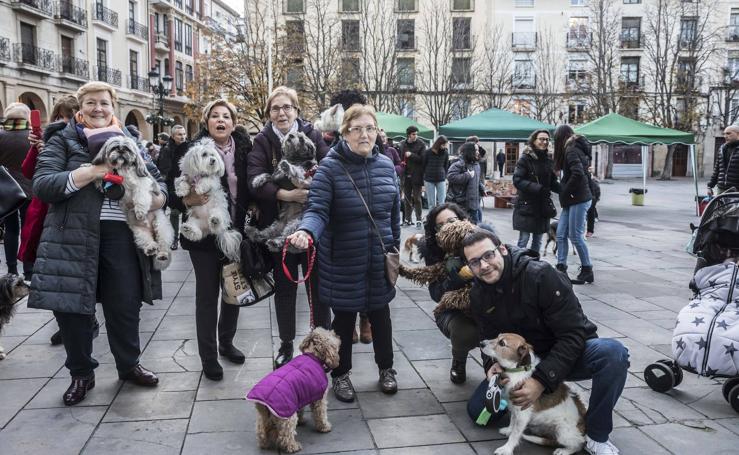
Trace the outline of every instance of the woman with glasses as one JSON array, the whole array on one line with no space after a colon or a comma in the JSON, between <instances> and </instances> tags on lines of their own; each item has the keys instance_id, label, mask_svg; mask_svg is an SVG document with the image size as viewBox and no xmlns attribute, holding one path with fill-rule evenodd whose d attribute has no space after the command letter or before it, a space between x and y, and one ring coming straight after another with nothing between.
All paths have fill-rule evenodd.
<instances>
[{"instance_id":1,"label":"woman with glasses","mask_svg":"<svg viewBox=\"0 0 739 455\"><path fill-rule=\"evenodd\" d=\"M270 119L254 140L254 146L247 158L247 177L252 195L257 204L258 212L257 228L263 229L273 223L277 218L281 202L295 202L306 203L309 191L305 189L283 190L270 181L256 188L252 184L254 178L263 174L272 175L276 165L282 158L282 142L289 132L302 132L315 143L317 158L320 162L326 154L328 149L319 130L313 128L311 124L298 117L300 109L296 91L287 87L281 86L274 89L268 98L266 108ZM277 369L293 358L293 341L296 335L296 307L297 285L287 278L281 266L282 254L277 252L274 256L274 270L275 290L274 301L278 327L281 344L273 366ZM319 304L317 279L318 275L314 270L305 286L313 297L315 326L328 327L330 323L330 313L328 308ZM298 277L298 266L302 266L303 274L307 272L307 258L305 254L296 254L288 253L285 261L288 269L293 277Z\"/></svg>"},{"instance_id":2,"label":"woman with glasses","mask_svg":"<svg viewBox=\"0 0 739 455\"><path fill-rule=\"evenodd\" d=\"M464 260L457 255L448 254L438 245L436 236L446 224L468 219L466 211L455 203L444 203L431 209L426 217L425 228L425 238L419 247L419 251L427 266L433 265L444 261L447 274L444 278L428 284L430 297L438 304L446 292L459 289L467 285L473 277L468 267L464 267ZM450 379L452 383L459 384L466 382L466 363L469 351L477 347L479 343L477 327L473 320L460 310L452 309L440 312L435 319L438 329L450 340L452 347L452 363L450 371Z\"/></svg>"},{"instance_id":3,"label":"woman with glasses","mask_svg":"<svg viewBox=\"0 0 739 455\"><path fill-rule=\"evenodd\" d=\"M297 249L307 249L310 240L318 244L318 256L320 279L319 289L321 298L334 312L333 328L341 340L339 365L331 372L333 392L338 400L346 402L354 402L355 392L349 377L352 367L352 336L358 312L366 312L372 328L374 354L379 371L378 386L383 393L392 394L398 390L393 367L392 332L389 303L395 296L395 288L385 276L385 253L400 246L400 200L393 163L382 156L376 144L377 122L374 108L364 105L354 105L346 111L341 127L342 140L333 148L319 167L311 186L308 203L299 230L288 238Z\"/></svg>"},{"instance_id":4,"label":"woman with glasses","mask_svg":"<svg viewBox=\"0 0 739 455\"><path fill-rule=\"evenodd\" d=\"M519 231L518 247L526 248L531 237L531 249L539 253L543 234L547 232L549 228L550 218L555 215L546 211L554 206L551 200L551 191L559 193L559 183L554 170L554 164L548 153L550 138L549 130L541 129L535 131L530 135L527 145L517 163L513 176L513 183L518 191L518 195L513 214L513 229Z\"/></svg>"},{"instance_id":5,"label":"woman with glasses","mask_svg":"<svg viewBox=\"0 0 739 455\"><path fill-rule=\"evenodd\" d=\"M590 145L585 137L576 135L570 126L565 124L558 126L554 133L554 155L555 169L562 172L560 199L562 210L557 228L557 270L567 274L568 240L572 242L578 253L581 263L581 269L576 279L572 280L573 284L593 283L594 279L593 269L585 239L587 213L591 205L593 197L590 188L590 174L588 170L592 156Z\"/></svg>"}]
</instances>

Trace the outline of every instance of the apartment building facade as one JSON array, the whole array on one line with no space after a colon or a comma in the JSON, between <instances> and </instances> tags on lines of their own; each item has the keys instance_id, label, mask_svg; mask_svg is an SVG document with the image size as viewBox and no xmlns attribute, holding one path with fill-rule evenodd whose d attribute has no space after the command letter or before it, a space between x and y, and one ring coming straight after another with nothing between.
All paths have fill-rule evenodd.
<instances>
[{"instance_id":1,"label":"apartment building facade","mask_svg":"<svg viewBox=\"0 0 739 455\"><path fill-rule=\"evenodd\" d=\"M329 3L332 14L340 21L340 33L335 37L341 44L345 84L357 82L348 76L364 71L362 54L375 52L362 47L367 43L363 30L367 9L376 14L377 4L392 12L387 16L393 23L386 38L394 42L397 57L387 70L397 75L397 83L393 89L408 94L394 111L433 126L421 93L435 88L427 82L434 70L429 66L428 47L438 46L440 38L431 31L429 18L443 10L452 27L443 31L451 37L438 64L449 66L450 87L457 93L452 107L451 119L461 118L484 109L491 99L506 109L557 124L564 123L579 124L592 119L592 44L595 19L591 0L336 0ZM700 98L705 115L693 124L699 144L698 172L712 167L713 151L720 141L723 124L736 122L739 111L739 0L713 0L709 29L721 35L712 45L719 46L697 76L691 78L693 97ZM641 119L650 117L644 99L653 89L653 77L645 45L648 15L653 14L658 0L611 0L609 12L612 16L614 57L612 68L615 89L623 92L618 109L622 114ZM278 24L302 34L311 25L310 8L316 5L315 0L281 0L274 13ZM598 173L602 175L606 167L605 156L613 156L617 175L640 172L640 149L617 147L611 154L598 148ZM700 18L670 10L676 40L684 47L699 33ZM674 155L673 174L690 175L687 148L679 148ZM677 62L675 90L694 64L687 56ZM658 147L648 165L654 174L661 169L666 151ZM514 164L520 146L497 144L508 152L510 167ZM300 70L290 72L286 82L300 86L301 78ZM693 4L698 0L672 0L677 6ZM245 11L249 10L256 0L245 0ZM673 96L676 106L683 102L678 94ZM677 124L680 109L673 109ZM498 72L494 67L506 67Z\"/></svg>"},{"instance_id":2,"label":"apartment building facade","mask_svg":"<svg viewBox=\"0 0 739 455\"><path fill-rule=\"evenodd\" d=\"M40 110L45 123L52 107L60 96L73 93L83 84L91 80L104 81L114 86L118 92L119 102L116 114L123 123L136 125L146 138L153 138L154 126L146 122L147 115L158 110L158 98L152 93L148 73L154 68L161 76L170 75L173 79L172 89L164 98L164 113L178 123L186 126L190 135L198 130L198 119L187 118L184 107L187 102L186 85L195 79L200 33L206 28L213 0L2 0L0 4L0 111L11 102L20 101Z\"/></svg>"}]
</instances>

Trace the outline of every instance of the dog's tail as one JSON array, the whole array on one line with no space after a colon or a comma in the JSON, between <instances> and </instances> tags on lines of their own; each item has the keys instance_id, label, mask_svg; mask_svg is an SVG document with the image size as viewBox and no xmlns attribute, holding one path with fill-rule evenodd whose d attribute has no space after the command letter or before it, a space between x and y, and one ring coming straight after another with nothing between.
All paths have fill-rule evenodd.
<instances>
[{"instance_id":1,"label":"dog's tail","mask_svg":"<svg viewBox=\"0 0 739 455\"><path fill-rule=\"evenodd\" d=\"M538 445L550 447L559 447L559 445L556 441L552 439L524 433L522 436L523 439L527 441Z\"/></svg>"},{"instance_id":2,"label":"dog's tail","mask_svg":"<svg viewBox=\"0 0 739 455\"><path fill-rule=\"evenodd\" d=\"M239 232L232 229L228 229L216 237L218 247L228 259L234 262L240 262L240 245L242 240L242 236Z\"/></svg>"}]
</instances>

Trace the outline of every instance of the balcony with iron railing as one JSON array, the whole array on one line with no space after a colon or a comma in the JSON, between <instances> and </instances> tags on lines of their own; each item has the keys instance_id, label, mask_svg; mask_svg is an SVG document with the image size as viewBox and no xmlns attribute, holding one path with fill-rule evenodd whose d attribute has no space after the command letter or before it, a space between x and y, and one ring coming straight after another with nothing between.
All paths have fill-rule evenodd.
<instances>
[{"instance_id":1,"label":"balcony with iron railing","mask_svg":"<svg viewBox=\"0 0 739 455\"><path fill-rule=\"evenodd\" d=\"M57 65L57 60L56 55L53 51L35 46L30 44L20 43L15 43L13 46L14 61L27 69L36 70L43 72L51 72L56 71Z\"/></svg>"},{"instance_id":2,"label":"balcony with iron railing","mask_svg":"<svg viewBox=\"0 0 739 455\"><path fill-rule=\"evenodd\" d=\"M622 35L620 38L620 49L642 49L644 46L644 37L641 35L635 37Z\"/></svg>"},{"instance_id":3,"label":"balcony with iron railing","mask_svg":"<svg viewBox=\"0 0 739 455\"><path fill-rule=\"evenodd\" d=\"M145 92L149 92L150 88L149 79L145 77L139 77L138 74L133 74L128 76L128 86L130 89Z\"/></svg>"},{"instance_id":4,"label":"balcony with iron railing","mask_svg":"<svg viewBox=\"0 0 739 455\"><path fill-rule=\"evenodd\" d=\"M701 75L697 75L690 71L677 71L676 77L675 92L679 93L698 92L703 85L703 78Z\"/></svg>"},{"instance_id":5,"label":"balcony with iron railing","mask_svg":"<svg viewBox=\"0 0 739 455\"><path fill-rule=\"evenodd\" d=\"M730 26L727 28L726 35L726 41L729 42L739 42L739 26Z\"/></svg>"},{"instance_id":6,"label":"balcony with iron railing","mask_svg":"<svg viewBox=\"0 0 739 455\"><path fill-rule=\"evenodd\" d=\"M11 58L11 51L10 40L7 38L0 38L0 62L6 62L4 63L10 62Z\"/></svg>"},{"instance_id":7,"label":"balcony with iron railing","mask_svg":"<svg viewBox=\"0 0 739 455\"><path fill-rule=\"evenodd\" d=\"M584 70L569 70L567 75L565 77L565 87L568 92L581 92L589 89L591 85L591 76L589 72Z\"/></svg>"},{"instance_id":8,"label":"balcony with iron railing","mask_svg":"<svg viewBox=\"0 0 739 455\"><path fill-rule=\"evenodd\" d=\"M127 35L134 38L145 42L148 38L148 27L142 24L135 21L129 19L127 22Z\"/></svg>"},{"instance_id":9,"label":"balcony with iron railing","mask_svg":"<svg viewBox=\"0 0 739 455\"><path fill-rule=\"evenodd\" d=\"M618 85L620 89L625 90L638 91L642 90L646 87L645 82L645 76L642 75L633 77L629 76L624 76L622 73L619 77Z\"/></svg>"},{"instance_id":10,"label":"balcony with iron railing","mask_svg":"<svg viewBox=\"0 0 739 455\"><path fill-rule=\"evenodd\" d=\"M87 28L87 12L85 9L75 6L70 0L62 0L54 4L54 18L57 25L66 27L79 32L84 32Z\"/></svg>"},{"instance_id":11,"label":"balcony with iron railing","mask_svg":"<svg viewBox=\"0 0 739 455\"><path fill-rule=\"evenodd\" d=\"M107 66L96 66L95 69L95 74L96 80L118 86L121 86L121 71Z\"/></svg>"},{"instance_id":12,"label":"balcony with iron railing","mask_svg":"<svg viewBox=\"0 0 739 455\"><path fill-rule=\"evenodd\" d=\"M110 9L105 7L98 3L96 4L94 13L93 17L93 21L110 29L118 29L118 14L114 11Z\"/></svg>"},{"instance_id":13,"label":"balcony with iron railing","mask_svg":"<svg viewBox=\"0 0 739 455\"><path fill-rule=\"evenodd\" d=\"M566 38L566 48L569 50L581 50L588 49L591 45L591 34L586 32L568 32Z\"/></svg>"},{"instance_id":14,"label":"balcony with iron railing","mask_svg":"<svg viewBox=\"0 0 739 455\"><path fill-rule=\"evenodd\" d=\"M518 92L523 91L532 91L536 89L536 75L515 75L515 74L511 76L511 86L513 90Z\"/></svg>"},{"instance_id":15,"label":"balcony with iron railing","mask_svg":"<svg viewBox=\"0 0 739 455\"><path fill-rule=\"evenodd\" d=\"M152 7L160 11L166 12L171 9L173 8L173 6L171 0L150 0L149 3Z\"/></svg>"},{"instance_id":16,"label":"balcony with iron railing","mask_svg":"<svg viewBox=\"0 0 739 455\"><path fill-rule=\"evenodd\" d=\"M513 50L532 50L536 47L537 41L537 32L512 32L512 46Z\"/></svg>"},{"instance_id":17,"label":"balcony with iron railing","mask_svg":"<svg viewBox=\"0 0 739 455\"><path fill-rule=\"evenodd\" d=\"M168 36L161 33L157 33L155 37L155 51L161 53L168 53L170 49Z\"/></svg>"},{"instance_id":18,"label":"balcony with iron railing","mask_svg":"<svg viewBox=\"0 0 739 455\"><path fill-rule=\"evenodd\" d=\"M51 0L11 0L10 4L12 9L18 11L22 11L37 18L46 19L51 17L53 10Z\"/></svg>"},{"instance_id":19,"label":"balcony with iron railing","mask_svg":"<svg viewBox=\"0 0 739 455\"><path fill-rule=\"evenodd\" d=\"M75 79L81 79L85 80L89 79L89 62L86 60L76 58L70 55L60 55L58 64L59 70L63 76Z\"/></svg>"}]
</instances>

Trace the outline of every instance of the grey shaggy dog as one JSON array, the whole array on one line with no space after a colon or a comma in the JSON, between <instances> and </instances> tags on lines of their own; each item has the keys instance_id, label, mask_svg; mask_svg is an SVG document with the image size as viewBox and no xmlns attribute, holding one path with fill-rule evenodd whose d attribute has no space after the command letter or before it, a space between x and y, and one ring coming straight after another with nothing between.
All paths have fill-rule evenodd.
<instances>
[{"instance_id":1,"label":"grey shaggy dog","mask_svg":"<svg viewBox=\"0 0 739 455\"><path fill-rule=\"evenodd\" d=\"M11 321L15 311L15 305L18 301L27 296L30 290L21 276L10 274L0 277L0 332L4 326ZM4 359L6 356L2 347L0 347L0 360Z\"/></svg>"},{"instance_id":2,"label":"grey shaggy dog","mask_svg":"<svg viewBox=\"0 0 739 455\"><path fill-rule=\"evenodd\" d=\"M271 181L281 188L288 190L309 188L317 165L315 144L302 132L295 133L291 132L285 138L282 144L282 152L283 158L277 165L272 175L264 173L255 177L252 183L253 188L258 188ZM252 240L256 242L265 242L268 249L273 252L281 252L284 245L286 238L297 230L302 219L304 204L297 202L279 201L279 212L277 220L269 226L261 231L252 226L245 226L245 233ZM300 252L291 246L288 250L295 253Z\"/></svg>"}]
</instances>

